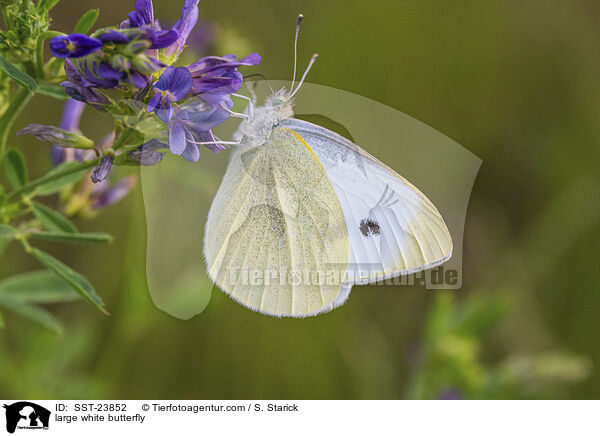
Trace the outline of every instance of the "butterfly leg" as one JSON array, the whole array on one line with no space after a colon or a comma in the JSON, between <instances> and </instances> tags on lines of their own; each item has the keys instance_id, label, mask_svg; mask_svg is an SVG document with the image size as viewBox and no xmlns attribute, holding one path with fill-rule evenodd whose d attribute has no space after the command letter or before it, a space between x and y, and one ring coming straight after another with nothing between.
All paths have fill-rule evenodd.
<instances>
[{"instance_id":1,"label":"butterfly leg","mask_svg":"<svg viewBox=\"0 0 600 436\"><path fill-rule=\"evenodd\" d=\"M254 108L256 101L256 96L253 89L251 89L251 92L252 98L239 94L234 93L230 96L240 98L248 101L248 114L251 118L253 116Z\"/></svg>"},{"instance_id":2,"label":"butterfly leg","mask_svg":"<svg viewBox=\"0 0 600 436\"><path fill-rule=\"evenodd\" d=\"M221 104L220 103L220 107L227 112L233 117L247 119L251 117L248 114L240 113L235 112L226 107L225 105Z\"/></svg>"}]
</instances>

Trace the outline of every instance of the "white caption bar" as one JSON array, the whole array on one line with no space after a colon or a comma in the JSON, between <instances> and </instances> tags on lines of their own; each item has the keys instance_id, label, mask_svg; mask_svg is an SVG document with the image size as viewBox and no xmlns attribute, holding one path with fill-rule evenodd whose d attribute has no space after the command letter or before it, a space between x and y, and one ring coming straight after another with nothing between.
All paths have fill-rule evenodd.
<instances>
[{"instance_id":1,"label":"white caption bar","mask_svg":"<svg viewBox=\"0 0 600 436\"><path fill-rule=\"evenodd\" d=\"M322 434L329 432L336 434L389 434L426 435L441 431L445 435L528 435L600 434L600 424L596 417L600 404L596 401L314 401L255 401L251 400L219 401L206 400L190 401L86 401L2 400L3 405L0 434L13 433L20 436L36 433L31 430L45 429L43 435L105 435L109 432L116 431L137 435L191 434L296 435Z\"/></svg>"}]
</instances>

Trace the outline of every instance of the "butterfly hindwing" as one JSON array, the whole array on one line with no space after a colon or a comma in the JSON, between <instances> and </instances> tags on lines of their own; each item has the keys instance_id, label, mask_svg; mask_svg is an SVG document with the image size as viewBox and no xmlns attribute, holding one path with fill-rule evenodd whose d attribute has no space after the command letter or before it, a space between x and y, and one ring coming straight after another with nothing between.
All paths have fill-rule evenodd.
<instances>
[{"instance_id":1,"label":"butterfly hindwing","mask_svg":"<svg viewBox=\"0 0 600 436\"><path fill-rule=\"evenodd\" d=\"M349 249L346 222L334 188L314 152L298 134L287 128L275 128L265 144L253 148L241 147L233 151L227 170L210 210L206 226L204 250L210 276L220 288L237 301L259 312L279 316L305 316L319 313L331 306L340 293L341 277L347 266Z\"/></svg>"}]
</instances>

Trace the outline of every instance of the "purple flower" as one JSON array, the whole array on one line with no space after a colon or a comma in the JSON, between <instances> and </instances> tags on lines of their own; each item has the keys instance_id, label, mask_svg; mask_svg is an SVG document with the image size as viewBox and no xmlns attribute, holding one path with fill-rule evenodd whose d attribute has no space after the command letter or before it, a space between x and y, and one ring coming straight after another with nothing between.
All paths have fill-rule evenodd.
<instances>
[{"instance_id":1,"label":"purple flower","mask_svg":"<svg viewBox=\"0 0 600 436\"><path fill-rule=\"evenodd\" d=\"M133 57L132 61L122 56L116 55L111 59L112 65L95 56L78 59L71 65L65 63L65 70L70 81L62 84L69 95L78 100L86 102L95 100L107 105L108 99L97 92L92 96L89 91L94 88L103 88L107 89L121 87L121 83L128 83L137 88L144 88L150 80L148 74L158 71L166 65L153 58L141 54ZM71 69L70 73L67 69Z\"/></svg>"},{"instance_id":2,"label":"purple flower","mask_svg":"<svg viewBox=\"0 0 600 436\"><path fill-rule=\"evenodd\" d=\"M197 161L199 157L198 143L207 142L214 142L214 144L205 144L206 147L217 153L226 147L218 143L211 129L228 119L230 114L224 109L218 106L208 109L204 103L195 103L184 106L168 123L169 131L169 149L174 154L181 155L189 161ZM224 101L224 106L230 109L233 104L230 98Z\"/></svg>"},{"instance_id":3,"label":"purple flower","mask_svg":"<svg viewBox=\"0 0 600 436\"><path fill-rule=\"evenodd\" d=\"M150 49L160 49L169 47L177 41L180 35L177 29L172 29L170 30L153 31L153 40Z\"/></svg>"},{"instance_id":4,"label":"purple flower","mask_svg":"<svg viewBox=\"0 0 600 436\"><path fill-rule=\"evenodd\" d=\"M61 83L68 95L74 99L85 103L98 104L108 104L110 101L91 86L89 81L85 80L75 67L71 60L67 59L65 62L65 72L69 80Z\"/></svg>"},{"instance_id":5,"label":"purple flower","mask_svg":"<svg viewBox=\"0 0 600 436\"><path fill-rule=\"evenodd\" d=\"M134 44L129 47L129 51L140 52L150 49L159 49L167 47L174 43L178 39L179 35L178 31L174 29L168 30L162 30L147 26L142 26L144 27L116 30L112 29L108 29L98 36L98 39L104 43L121 44L127 44L133 41ZM140 41L140 44L135 44L136 41Z\"/></svg>"},{"instance_id":6,"label":"purple flower","mask_svg":"<svg viewBox=\"0 0 600 436\"><path fill-rule=\"evenodd\" d=\"M83 102L72 99L68 99L64 104L61 122L59 127L68 132L79 132L79 123L81 115L85 106ZM54 165L57 165L65 161L67 157L67 149L54 145L51 150L51 158ZM73 158L76 160L83 160L83 153L79 150L74 150L74 154Z\"/></svg>"},{"instance_id":7,"label":"purple flower","mask_svg":"<svg viewBox=\"0 0 600 436\"><path fill-rule=\"evenodd\" d=\"M154 85L154 93L149 102L147 112L155 112L160 119L165 122L169 122L173 115L173 107L172 103L179 101L188 93L192 84L192 77L189 71L184 67L167 67L159 79Z\"/></svg>"},{"instance_id":8,"label":"purple flower","mask_svg":"<svg viewBox=\"0 0 600 436\"><path fill-rule=\"evenodd\" d=\"M248 65L256 65L260 64L261 58L257 53L253 53L238 62L235 55L230 54L222 57L212 56L207 56L192 64L188 68L192 75L193 81L191 95L199 95L201 98L212 106L216 106L222 103L231 94L236 92L240 89L243 79L242 74L236 70L238 67Z\"/></svg>"},{"instance_id":9,"label":"purple flower","mask_svg":"<svg viewBox=\"0 0 600 436\"><path fill-rule=\"evenodd\" d=\"M53 55L59 58L77 58L85 56L101 48L103 43L99 40L80 33L74 33L66 36L60 36L53 38L50 42L50 48Z\"/></svg>"},{"instance_id":10,"label":"purple flower","mask_svg":"<svg viewBox=\"0 0 600 436\"><path fill-rule=\"evenodd\" d=\"M113 186L111 188L106 179L94 186L91 196L92 206L92 210L96 210L108 206L117 202L126 196L136 184L136 176L131 176L121 180Z\"/></svg>"},{"instance_id":11,"label":"purple flower","mask_svg":"<svg viewBox=\"0 0 600 436\"><path fill-rule=\"evenodd\" d=\"M142 27L146 25L150 26L156 29L160 29L160 25L154 19L154 14L152 0L136 0L134 7L134 11L128 14L128 19L121 23L121 28Z\"/></svg>"},{"instance_id":12,"label":"purple flower","mask_svg":"<svg viewBox=\"0 0 600 436\"><path fill-rule=\"evenodd\" d=\"M151 48L155 49L166 48L165 55L170 56L174 54L178 55L185 45L185 43L198 18L198 10L197 5L200 0L185 0L180 19L176 23L174 27L169 31L161 31L160 23L154 19L153 5L151 0L136 0L133 12L129 13L127 19L120 24L121 29L140 28L151 28L158 32L157 41Z\"/></svg>"},{"instance_id":13,"label":"purple flower","mask_svg":"<svg viewBox=\"0 0 600 436\"><path fill-rule=\"evenodd\" d=\"M108 174L112 167L114 159L114 154L108 154L103 156L100 161L98 165L94 169L92 173L90 178L93 183L98 183L106 178Z\"/></svg>"},{"instance_id":14,"label":"purple flower","mask_svg":"<svg viewBox=\"0 0 600 436\"><path fill-rule=\"evenodd\" d=\"M88 87L107 88L113 88L120 82L123 77L123 72L119 71L114 68L107 62L96 56L92 56L75 60L73 64L76 67L82 78L83 85Z\"/></svg>"},{"instance_id":15,"label":"purple flower","mask_svg":"<svg viewBox=\"0 0 600 436\"><path fill-rule=\"evenodd\" d=\"M197 21L198 17L198 7L197 7L199 0L185 0L184 5L182 9L181 16L173 28L179 33L179 35L175 43L165 49L165 54L168 56L174 55L178 56L183 49L187 40Z\"/></svg>"}]
</instances>

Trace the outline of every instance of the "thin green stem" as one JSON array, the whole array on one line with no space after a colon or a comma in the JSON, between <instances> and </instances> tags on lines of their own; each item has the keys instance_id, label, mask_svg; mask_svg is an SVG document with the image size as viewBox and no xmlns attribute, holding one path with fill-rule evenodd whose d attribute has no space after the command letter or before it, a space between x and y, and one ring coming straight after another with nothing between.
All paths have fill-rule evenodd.
<instances>
[{"instance_id":1,"label":"thin green stem","mask_svg":"<svg viewBox=\"0 0 600 436\"><path fill-rule=\"evenodd\" d=\"M32 248L27 239L25 234L20 233L16 235L15 239L19 240L23 246L24 249L26 253L31 253L32 249Z\"/></svg>"},{"instance_id":2,"label":"thin green stem","mask_svg":"<svg viewBox=\"0 0 600 436\"><path fill-rule=\"evenodd\" d=\"M78 166L72 165L62 171L59 171L45 175L22 186L11 193L8 197L9 201L24 193L29 192L42 185L66 176L98 165L100 157L89 161L81 162Z\"/></svg>"},{"instance_id":3,"label":"thin green stem","mask_svg":"<svg viewBox=\"0 0 600 436\"><path fill-rule=\"evenodd\" d=\"M11 29L12 27L12 22L11 22L9 14L7 13L8 11L6 6L2 6L0 9L0 12L2 16L4 24L7 29Z\"/></svg>"},{"instance_id":4,"label":"thin green stem","mask_svg":"<svg viewBox=\"0 0 600 436\"><path fill-rule=\"evenodd\" d=\"M127 130L120 135L113 145L112 149L116 150L124 146L127 140L132 134L136 132L137 131L133 128L127 128Z\"/></svg>"},{"instance_id":5,"label":"thin green stem","mask_svg":"<svg viewBox=\"0 0 600 436\"><path fill-rule=\"evenodd\" d=\"M19 88L14 95L7 109L0 119L0 163L2 163L6 149L9 133L12 125L22 109L33 95L27 88Z\"/></svg>"},{"instance_id":6,"label":"thin green stem","mask_svg":"<svg viewBox=\"0 0 600 436\"><path fill-rule=\"evenodd\" d=\"M44 62L43 58L44 48L44 43L46 39L53 37L64 35L64 33L56 31L47 31L42 33L39 37L37 41L36 48L36 61L35 63L37 76L40 78L44 78L45 75L44 70Z\"/></svg>"}]
</instances>

